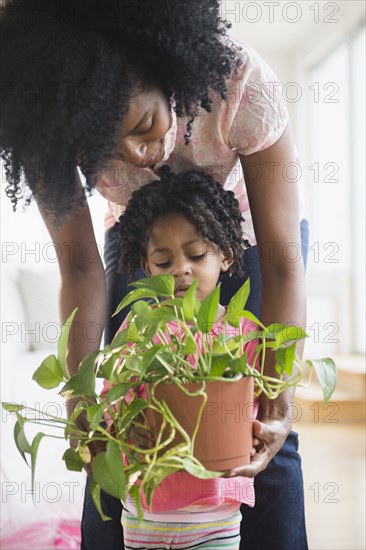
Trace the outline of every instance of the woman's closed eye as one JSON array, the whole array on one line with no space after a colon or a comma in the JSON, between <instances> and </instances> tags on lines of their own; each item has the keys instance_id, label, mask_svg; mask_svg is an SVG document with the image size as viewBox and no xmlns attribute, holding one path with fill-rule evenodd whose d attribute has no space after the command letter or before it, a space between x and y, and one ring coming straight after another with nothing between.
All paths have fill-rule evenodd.
<instances>
[{"instance_id":1,"label":"woman's closed eye","mask_svg":"<svg viewBox=\"0 0 366 550\"><path fill-rule=\"evenodd\" d=\"M154 121L154 117L152 117L152 118L144 122L139 128L134 131L132 135L135 136L140 136L149 133L153 127Z\"/></svg>"}]
</instances>

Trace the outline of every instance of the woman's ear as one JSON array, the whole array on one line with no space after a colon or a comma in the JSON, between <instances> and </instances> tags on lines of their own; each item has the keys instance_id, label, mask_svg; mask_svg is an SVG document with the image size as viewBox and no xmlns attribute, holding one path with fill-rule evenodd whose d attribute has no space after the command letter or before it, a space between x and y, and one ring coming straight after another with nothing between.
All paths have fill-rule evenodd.
<instances>
[{"instance_id":1,"label":"woman's ear","mask_svg":"<svg viewBox=\"0 0 366 550\"><path fill-rule=\"evenodd\" d=\"M227 254L221 253L221 272L226 273L228 270L234 262L234 256L232 251L230 248L230 250Z\"/></svg>"},{"instance_id":2,"label":"woman's ear","mask_svg":"<svg viewBox=\"0 0 366 550\"><path fill-rule=\"evenodd\" d=\"M151 276L151 272L149 267L148 264L147 260L144 258L142 258L140 264L142 270L143 270L147 277L149 277Z\"/></svg>"}]
</instances>

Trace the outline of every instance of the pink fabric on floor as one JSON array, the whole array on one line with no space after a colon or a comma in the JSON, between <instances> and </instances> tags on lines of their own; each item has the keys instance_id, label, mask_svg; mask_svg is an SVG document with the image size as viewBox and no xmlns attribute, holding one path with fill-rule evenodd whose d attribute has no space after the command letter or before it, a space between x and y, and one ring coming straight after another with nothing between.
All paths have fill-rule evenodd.
<instances>
[{"instance_id":1,"label":"pink fabric on floor","mask_svg":"<svg viewBox=\"0 0 366 550\"><path fill-rule=\"evenodd\" d=\"M2 550L50 550L54 549L61 550L76 550L80 548L81 535L80 530L80 522L76 520L62 520L58 522L38 523L31 524L10 535L1 538L0 546Z\"/></svg>"}]
</instances>

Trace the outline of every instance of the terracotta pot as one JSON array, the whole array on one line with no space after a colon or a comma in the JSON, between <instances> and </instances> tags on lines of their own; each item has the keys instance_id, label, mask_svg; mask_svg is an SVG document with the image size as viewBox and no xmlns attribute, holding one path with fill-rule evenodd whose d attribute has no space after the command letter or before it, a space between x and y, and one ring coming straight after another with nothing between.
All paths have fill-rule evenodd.
<instances>
[{"instance_id":1,"label":"terracotta pot","mask_svg":"<svg viewBox=\"0 0 366 550\"><path fill-rule=\"evenodd\" d=\"M252 446L253 401L254 381L252 377L247 377L235 382L206 382L206 391L208 398L204 408L194 447L194 455L207 469L221 471L242 466L250 462L250 453ZM200 407L204 398L200 396L192 397L185 395L175 384L159 384L155 389L155 397L160 401L165 401L176 419L191 437L195 428ZM162 418L160 414L154 412L151 419L152 427L155 433L159 432ZM190 392L197 391L198 383L190 383L183 386ZM178 433L169 448L182 442L182 436ZM151 384L146 385L149 401L151 394Z\"/></svg>"}]
</instances>

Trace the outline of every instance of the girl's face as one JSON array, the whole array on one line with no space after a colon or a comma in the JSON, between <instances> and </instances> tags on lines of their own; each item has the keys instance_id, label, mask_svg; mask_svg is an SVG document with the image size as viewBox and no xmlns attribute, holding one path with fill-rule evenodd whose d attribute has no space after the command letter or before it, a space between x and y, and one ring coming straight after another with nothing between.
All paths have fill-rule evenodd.
<instances>
[{"instance_id":1,"label":"girl's face","mask_svg":"<svg viewBox=\"0 0 366 550\"><path fill-rule=\"evenodd\" d=\"M164 139L166 134L172 125L171 108L170 104L160 88L152 86L147 90L139 93L133 96L128 113L123 122L122 137L117 151L116 156L124 161L143 168L150 167L158 163L162 160L164 153Z\"/></svg>"},{"instance_id":2,"label":"girl's face","mask_svg":"<svg viewBox=\"0 0 366 550\"><path fill-rule=\"evenodd\" d=\"M142 266L147 275L172 274L175 280L175 296L183 297L196 276L198 280L198 287L197 296L201 301L213 291L217 284L221 272L226 272L233 262L232 255L226 258L218 245L204 239L196 227L181 214L173 214L168 216L160 218L154 222L149 232L149 241L146 251L147 259L142 261Z\"/></svg>"}]
</instances>

